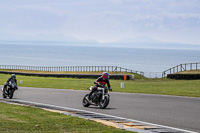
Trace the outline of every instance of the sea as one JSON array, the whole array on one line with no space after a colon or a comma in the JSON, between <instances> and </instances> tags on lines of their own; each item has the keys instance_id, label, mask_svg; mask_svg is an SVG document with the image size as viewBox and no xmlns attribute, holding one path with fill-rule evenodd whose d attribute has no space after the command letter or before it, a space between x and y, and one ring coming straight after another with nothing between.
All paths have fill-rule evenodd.
<instances>
[{"instance_id":1,"label":"sea","mask_svg":"<svg viewBox=\"0 0 200 133\"><path fill-rule=\"evenodd\" d=\"M0 65L14 65L37 66L116 66L125 68L130 69L136 71L140 71L144 72L147 77L151 77L151 74L156 76L168 69L177 65L187 63L191 63L200 62L200 50L172 49L156 49L134 48L107 47L78 46L42 45L38 45L4 44L0 44Z\"/></svg>"}]
</instances>

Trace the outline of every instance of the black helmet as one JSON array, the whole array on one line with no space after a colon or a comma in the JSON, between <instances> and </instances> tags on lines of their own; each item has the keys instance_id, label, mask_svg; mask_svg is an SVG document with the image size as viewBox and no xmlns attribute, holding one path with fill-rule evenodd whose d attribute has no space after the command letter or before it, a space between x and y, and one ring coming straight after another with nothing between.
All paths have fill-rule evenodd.
<instances>
[{"instance_id":1,"label":"black helmet","mask_svg":"<svg viewBox=\"0 0 200 133\"><path fill-rule=\"evenodd\" d=\"M11 77L12 79L16 79L16 75L14 74L12 74Z\"/></svg>"}]
</instances>

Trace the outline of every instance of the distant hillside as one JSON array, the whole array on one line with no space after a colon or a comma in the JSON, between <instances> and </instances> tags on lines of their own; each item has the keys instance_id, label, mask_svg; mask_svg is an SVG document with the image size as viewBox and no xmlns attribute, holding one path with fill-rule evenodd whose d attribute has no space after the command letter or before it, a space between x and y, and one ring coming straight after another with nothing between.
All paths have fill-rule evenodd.
<instances>
[{"instance_id":1,"label":"distant hillside","mask_svg":"<svg viewBox=\"0 0 200 133\"><path fill-rule=\"evenodd\" d=\"M198 45L186 44L171 42L164 42L155 40L151 38L143 37L139 37L141 38L131 39L125 39L115 42L111 43L107 43L108 46L117 47L121 47L138 48L151 48L156 49L154 48L159 49L200 49L200 44Z\"/></svg>"},{"instance_id":2,"label":"distant hillside","mask_svg":"<svg viewBox=\"0 0 200 133\"><path fill-rule=\"evenodd\" d=\"M73 46L84 46L103 47L116 47L135 48L142 48L161 49L187 49L196 50L200 50L200 44L198 45L186 44L167 42L160 42L155 40L149 39L140 40L136 39L137 40L123 40L115 42L107 43L100 43L95 41L89 40L82 40L84 41L78 40L72 40L68 41L64 40L58 41L53 41L47 40L49 41L39 40L33 40L35 41L27 40L23 41L17 40L10 41L4 40L0 40L0 44L14 44L33 45L54 45Z\"/></svg>"},{"instance_id":3,"label":"distant hillside","mask_svg":"<svg viewBox=\"0 0 200 133\"><path fill-rule=\"evenodd\" d=\"M110 43L106 44L106 46L115 47L120 47L135 48L145 48L160 49L199 49L200 51L200 45L193 45L187 44L171 43L151 43L145 42L147 43L135 42L116 42L114 43Z\"/></svg>"}]
</instances>

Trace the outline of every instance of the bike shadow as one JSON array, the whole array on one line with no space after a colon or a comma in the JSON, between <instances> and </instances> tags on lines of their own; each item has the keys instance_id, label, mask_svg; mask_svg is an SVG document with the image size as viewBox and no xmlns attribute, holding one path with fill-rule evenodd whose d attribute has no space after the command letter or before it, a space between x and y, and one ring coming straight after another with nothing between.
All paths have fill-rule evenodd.
<instances>
[{"instance_id":1,"label":"bike shadow","mask_svg":"<svg viewBox=\"0 0 200 133\"><path fill-rule=\"evenodd\" d=\"M109 108L101 109L104 110L116 110L116 108L111 108L107 107ZM93 107L89 107L87 108L96 109L100 109L100 108L96 106L96 108L94 105Z\"/></svg>"},{"instance_id":2,"label":"bike shadow","mask_svg":"<svg viewBox=\"0 0 200 133\"><path fill-rule=\"evenodd\" d=\"M14 99L20 99L18 98L11 98Z\"/></svg>"},{"instance_id":3,"label":"bike shadow","mask_svg":"<svg viewBox=\"0 0 200 133\"><path fill-rule=\"evenodd\" d=\"M16 100L20 98L11 98L13 99L6 98L2 98L2 100L13 100L11 99Z\"/></svg>"}]
</instances>

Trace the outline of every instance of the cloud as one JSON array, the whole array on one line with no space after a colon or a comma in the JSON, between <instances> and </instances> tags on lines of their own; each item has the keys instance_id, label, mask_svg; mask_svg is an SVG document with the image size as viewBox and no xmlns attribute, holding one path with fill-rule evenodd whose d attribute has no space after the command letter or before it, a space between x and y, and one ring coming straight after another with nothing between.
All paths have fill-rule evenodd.
<instances>
[{"instance_id":1,"label":"cloud","mask_svg":"<svg viewBox=\"0 0 200 133\"><path fill-rule=\"evenodd\" d=\"M54 29L55 30L61 28L62 28L62 26L65 22L67 18L63 13L58 10L55 9L50 6L30 5L25 5L17 6L19 5L15 5L13 6L4 6L0 14L1 19L2 19L0 23L1 31L5 31L15 32L20 31L18 32L23 32L26 34L31 34L35 32L39 32L38 33L43 31L48 30L50 31Z\"/></svg>"},{"instance_id":2,"label":"cloud","mask_svg":"<svg viewBox=\"0 0 200 133\"><path fill-rule=\"evenodd\" d=\"M50 0L19 0L17 1L7 0L0 2L0 32L2 33L27 35L36 36L43 34L49 35L52 34L71 36L81 39L86 39L95 40L103 42L110 41L115 41L123 38L130 37L146 36L159 39L161 38L166 41L173 36L180 34L184 36L188 36L188 41L185 37L183 41L191 42L200 43L197 38L192 37L188 32L193 32L200 36L200 29L199 25L200 21L200 0L175 0L171 1L167 0L91 0L60 0L56 1ZM161 36L163 37L157 37L157 35ZM175 37L173 41L176 41Z\"/></svg>"}]
</instances>

